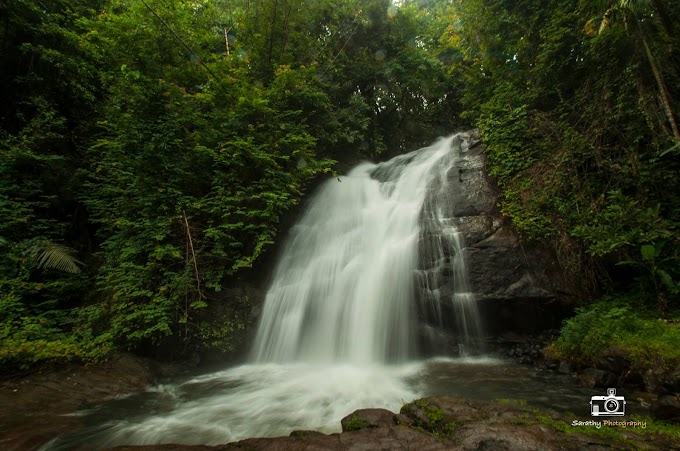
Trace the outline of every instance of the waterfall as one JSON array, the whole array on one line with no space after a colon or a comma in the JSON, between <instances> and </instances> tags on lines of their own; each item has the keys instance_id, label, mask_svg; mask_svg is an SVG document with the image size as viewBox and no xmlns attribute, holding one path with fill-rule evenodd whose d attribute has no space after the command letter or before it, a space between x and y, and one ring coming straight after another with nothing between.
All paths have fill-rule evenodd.
<instances>
[{"instance_id":1,"label":"waterfall","mask_svg":"<svg viewBox=\"0 0 680 451\"><path fill-rule=\"evenodd\" d=\"M465 154L468 149L469 139L468 134L457 134L452 141L453 153L440 170L432 171L428 194L421 215L421 236L419 248L420 259L417 273L418 285L418 303L421 319L426 324L432 324L439 333L445 329L453 329L457 337L458 351L461 356L467 355L469 351L482 351L479 341L483 331L475 297L469 284L464 251L465 246L463 234L455 227L459 218L454 194L461 182L461 174L467 163ZM436 337L432 337L433 332L430 328L429 341L436 343Z\"/></svg>"},{"instance_id":2,"label":"waterfall","mask_svg":"<svg viewBox=\"0 0 680 451\"><path fill-rule=\"evenodd\" d=\"M448 214L445 195L450 171L467 147L467 135L459 134L438 141L432 145L379 164L362 163L345 176L327 181L316 194L304 215L291 231L266 298L253 350L253 359L258 362L291 362L295 361L373 363L405 360L414 356L416 350L417 316L423 314L442 327L445 321L440 308L442 297L436 285L447 271L453 274L454 288L449 297L456 314L457 329L465 335L479 334L479 321L474 308L474 298L467 286L461 238ZM429 265L426 271L419 270L423 258ZM431 238L424 237L426 231Z\"/></svg>"},{"instance_id":3,"label":"waterfall","mask_svg":"<svg viewBox=\"0 0 680 451\"><path fill-rule=\"evenodd\" d=\"M155 387L153 409L142 408L132 417L123 409L113 408L113 420L98 423L72 436L57 440L47 449L101 449L115 446L172 443L217 445L249 437L285 435L298 428L337 433L341 418L357 409L373 407L398 411L403 402L468 386L456 376L455 364L446 359L416 360L424 326L436 335L443 329L454 330L463 338L458 341L465 346L480 330L473 294L467 284L463 238L456 228L457 219L453 197L470 139L464 134L458 134L416 151L379 164L363 163L345 176L328 180L312 199L304 215L290 233L268 291L249 363L195 377L175 385ZM452 342L440 341L441 350L450 355ZM145 399L128 401L137 406L145 406ZM441 378L451 369L454 382Z\"/></svg>"}]
</instances>

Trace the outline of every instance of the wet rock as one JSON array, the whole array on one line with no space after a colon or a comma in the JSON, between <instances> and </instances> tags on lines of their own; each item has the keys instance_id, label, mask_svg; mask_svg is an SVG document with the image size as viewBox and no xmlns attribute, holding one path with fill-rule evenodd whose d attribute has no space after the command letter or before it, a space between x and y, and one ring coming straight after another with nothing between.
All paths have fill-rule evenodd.
<instances>
[{"instance_id":1,"label":"wet rock","mask_svg":"<svg viewBox=\"0 0 680 451\"><path fill-rule=\"evenodd\" d=\"M579 382L583 385L589 387L610 387L616 385L617 380L617 376L611 372L595 368L587 368L579 373L578 376Z\"/></svg>"},{"instance_id":2,"label":"wet rock","mask_svg":"<svg viewBox=\"0 0 680 451\"><path fill-rule=\"evenodd\" d=\"M21 450L38 449L58 435L76 430L82 426L78 417L68 415L77 410L87 408L104 401L144 390L158 377L179 373L183 369L176 365L163 364L128 354L122 353L112 355L107 362L85 366L65 366L58 370L45 370L32 374L28 377L0 383L0 450Z\"/></svg>"},{"instance_id":3,"label":"wet rock","mask_svg":"<svg viewBox=\"0 0 680 451\"><path fill-rule=\"evenodd\" d=\"M291 437L306 437L311 436L326 435L318 431L310 430L294 430L296 431L292 431L289 435Z\"/></svg>"},{"instance_id":4,"label":"wet rock","mask_svg":"<svg viewBox=\"0 0 680 451\"><path fill-rule=\"evenodd\" d=\"M412 426L413 425L413 421L407 416L400 413L394 416L395 423L398 425Z\"/></svg>"},{"instance_id":5,"label":"wet rock","mask_svg":"<svg viewBox=\"0 0 680 451\"><path fill-rule=\"evenodd\" d=\"M608 350L604 351L594 366L597 368L612 373L618 376L622 375L630 369L630 365L629 354L625 351L619 348L609 348Z\"/></svg>"},{"instance_id":6,"label":"wet rock","mask_svg":"<svg viewBox=\"0 0 680 451\"><path fill-rule=\"evenodd\" d=\"M680 423L680 396L676 395L663 395L653 402L650 409L653 418L661 420L674 422L676 423Z\"/></svg>"},{"instance_id":7,"label":"wet rock","mask_svg":"<svg viewBox=\"0 0 680 451\"><path fill-rule=\"evenodd\" d=\"M675 394L680 393L680 369L676 369L664 379L661 390L666 394Z\"/></svg>"},{"instance_id":8,"label":"wet rock","mask_svg":"<svg viewBox=\"0 0 680 451\"><path fill-rule=\"evenodd\" d=\"M558 366L558 372L562 374L570 374L572 373L572 369L570 365L566 362L565 361L561 361Z\"/></svg>"},{"instance_id":9,"label":"wet rock","mask_svg":"<svg viewBox=\"0 0 680 451\"><path fill-rule=\"evenodd\" d=\"M355 451L394 450L464 451L471 450L540 450L552 451L630 449L664 450L677 448L677 444L660 435L638 435L629 430L619 437L582 434L576 427L567 432L563 430L569 420L564 419L549 411L537 414L532 408L514 404L472 400L453 397L432 397L405 404L398 416L382 409L362 409L345 418L355 416L378 426L334 434L306 433L286 437L264 438L253 438L215 447L171 445L160 445L137 447L118 447L116 451L148 450L179 451L218 449L261 451L330 451L351 450ZM391 422L395 417L399 419L397 423Z\"/></svg>"},{"instance_id":10,"label":"wet rock","mask_svg":"<svg viewBox=\"0 0 680 451\"><path fill-rule=\"evenodd\" d=\"M558 370L559 364L559 362L557 361L549 360L551 361L546 361L545 366L547 369L552 370Z\"/></svg>"},{"instance_id":11,"label":"wet rock","mask_svg":"<svg viewBox=\"0 0 680 451\"><path fill-rule=\"evenodd\" d=\"M396 424L395 415L394 413L385 409L360 409L345 417L341 421L342 430L345 431L386 426L391 426Z\"/></svg>"},{"instance_id":12,"label":"wet rock","mask_svg":"<svg viewBox=\"0 0 680 451\"><path fill-rule=\"evenodd\" d=\"M525 356L520 359L520 363L522 364L529 365L533 363L534 361L535 360L531 357L529 356Z\"/></svg>"},{"instance_id":13,"label":"wet rock","mask_svg":"<svg viewBox=\"0 0 680 451\"><path fill-rule=\"evenodd\" d=\"M565 276L551 252L537 244L529 245L520 241L496 206L499 191L484 169L485 150L473 137L476 132L470 132L460 141L461 157L448 172L445 180L429 188L421 218L422 230L419 242L419 272L424 273L418 315L430 324L442 324L438 317L436 322L424 306L439 305L429 309L443 317L443 327L455 331L459 328L450 300L455 289L456 275L450 270L456 251L449 246L452 225L462 236L470 289L477 300L480 315L484 320L483 328L486 335L496 335L511 331L527 334L558 327L571 310L567 307L571 282L563 280ZM433 219L432 214L435 209L444 214ZM438 247L443 246L443 257ZM526 353L522 350L520 357Z\"/></svg>"},{"instance_id":14,"label":"wet rock","mask_svg":"<svg viewBox=\"0 0 680 451\"><path fill-rule=\"evenodd\" d=\"M663 384L665 377L664 370L657 368L650 368L642 373L642 378L644 386L646 391L652 393L659 393Z\"/></svg>"}]
</instances>

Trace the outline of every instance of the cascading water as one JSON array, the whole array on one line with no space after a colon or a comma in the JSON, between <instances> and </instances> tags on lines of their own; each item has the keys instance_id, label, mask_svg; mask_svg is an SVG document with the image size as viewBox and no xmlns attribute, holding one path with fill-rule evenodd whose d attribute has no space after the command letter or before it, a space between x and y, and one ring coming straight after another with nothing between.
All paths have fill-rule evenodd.
<instances>
[{"instance_id":1,"label":"cascading water","mask_svg":"<svg viewBox=\"0 0 680 451\"><path fill-rule=\"evenodd\" d=\"M291 231L267 295L249 364L202 376L156 391L155 410L113 419L68 440L54 443L52 449L86 443L88 449L129 444L181 443L190 444L221 444L247 437L283 435L295 429L314 429L326 432L338 431L340 419L358 408L379 407L395 410L403 403L432 392L422 386L429 363L412 361L417 354L418 324L423 321L440 328L448 324L441 306L455 313L458 331L467 337L479 333L479 322L466 278L461 239L454 226L447 197L453 167L467 148L467 135L455 135L427 147L380 164L363 163L343 177L327 181L313 199L303 218Z\"/></svg>"},{"instance_id":2,"label":"cascading water","mask_svg":"<svg viewBox=\"0 0 680 451\"><path fill-rule=\"evenodd\" d=\"M321 361L345 361L359 363L402 361L413 356L415 345L416 290L422 288L429 299L429 310L437 312L436 319L440 327L445 324L440 307L443 300L436 286L444 265L451 266L455 285L451 300L455 308L460 331L466 336L480 333L479 320L474 309L474 299L467 286L461 238L446 213L447 175L467 143L460 134L439 141L433 145L377 165L368 163L361 164L344 177L326 182L299 223L292 229L290 238L276 269L273 283L268 292L254 347L254 360L261 362ZM424 255L434 263L421 288L415 285L415 275L418 265L423 207L427 204L425 223L433 237ZM452 260L448 262L447 251L452 252Z\"/></svg>"},{"instance_id":3,"label":"cascading water","mask_svg":"<svg viewBox=\"0 0 680 451\"><path fill-rule=\"evenodd\" d=\"M467 135L459 134L452 138L451 144L452 150L440 163L439 170L431 171L431 179L428 183L429 193L425 200L420 217L420 238L419 251L420 259L417 272L418 286L417 295L422 319L428 332L428 344L436 348L437 342L433 334L440 334L447 329L452 330L457 339L460 356L466 356L470 350L479 352L483 347L478 343L483 331L474 294L469 286L464 250L464 238L456 226L456 206L454 200L454 195L465 160L465 153L468 149L469 139ZM444 310L452 313L448 316Z\"/></svg>"}]
</instances>

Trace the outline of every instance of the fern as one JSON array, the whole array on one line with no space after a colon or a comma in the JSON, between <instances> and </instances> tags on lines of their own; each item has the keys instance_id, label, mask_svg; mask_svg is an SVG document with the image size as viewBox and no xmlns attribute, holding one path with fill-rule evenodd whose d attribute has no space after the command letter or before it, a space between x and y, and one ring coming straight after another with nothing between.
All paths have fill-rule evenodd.
<instances>
[{"instance_id":1,"label":"fern","mask_svg":"<svg viewBox=\"0 0 680 451\"><path fill-rule=\"evenodd\" d=\"M73 274L79 274L81 270L78 264L83 265L83 263L76 259L73 255L73 250L66 246L53 243L48 243L40 245L35 245L30 249L30 258L37 263L37 269L54 269Z\"/></svg>"}]
</instances>

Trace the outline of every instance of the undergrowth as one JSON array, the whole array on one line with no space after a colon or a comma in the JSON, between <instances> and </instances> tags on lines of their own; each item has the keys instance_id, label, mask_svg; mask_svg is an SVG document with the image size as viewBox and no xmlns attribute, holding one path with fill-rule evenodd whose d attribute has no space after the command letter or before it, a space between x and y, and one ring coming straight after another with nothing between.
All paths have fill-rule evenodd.
<instances>
[{"instance_id":1,"label":"undergrowth","mask_svg":"<svg viewBox=\"0 0 680 451\"><path fill-rule=\"evenodd\" d=\"M615 349L624 353L630 361L632 369L640 371L652 367L663 369L670 369L680 367L680 326L678 314L672 315L669 321L655 317L656 313L637 301L632 297L620 298L606 298L586 307L578 309L576 316L566 321L557 340L547 348L548 356L568 361L580 367L593 366L605 352Z\"/></svg>"}]
</instances>

